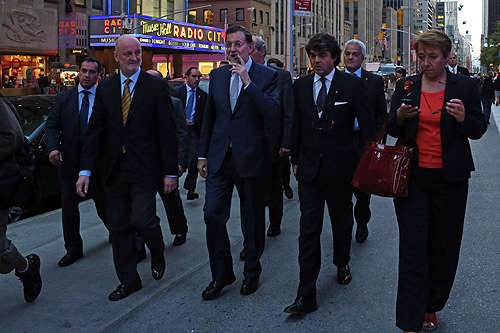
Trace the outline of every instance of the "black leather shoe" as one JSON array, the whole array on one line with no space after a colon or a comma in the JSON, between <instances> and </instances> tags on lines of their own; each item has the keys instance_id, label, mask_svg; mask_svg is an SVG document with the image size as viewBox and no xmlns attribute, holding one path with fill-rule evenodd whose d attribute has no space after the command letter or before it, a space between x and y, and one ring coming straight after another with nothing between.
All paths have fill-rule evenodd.
<instances>
[{"instance_id":1,"label":"black leather shoe","mask_svg":"<svg viewBox=\"0 0 500 333\"><path fill-rule=\"evenodd\" d=\"M267 231L267 236L269 237L273 237L277 236L281 233L280 229L276 229L276 230L271 229L271 227L269 227Z\"/></svg>"},{"instance_id":2,"label":"black leather shoe","mask_svg":"<svg viewBox=\"0 0 500 333\"><path fill-rule=\"evenodd\" d=\"M23 285L24 291L24 297L27 302L31 303L37 298L40 293L42 286L42 280L40 274L40 258L35 254L29 254L26 258L28 265L26 272L19 272L16 268L15 274L21 281Z\"/></svg>"},{"instance_id":3,"label":"black leather shoe","mask_svg":"<svg viewBox=\"0 0 500 333\"><path fill-rule=\"evenodd\" d=\"M142 287L141 283L140 281L135 284L131 285L120 284L108 297L110 301L116 301L120 300L141 289Z\"/></svg>"},{"instance_id":4,"label":"black leather shoe","mask_svg":"<svg viewBox=\"0 0 500 333\"><path fill-rule=\"evenodd\" d=\"M199 198L199 194L191 191L188 191L187 196L187 200L194 200Z\"/></svg>"},{"instance_id":5,"label":"black leather shoe","mask_svg":"<svg viewBox=\"0 0 500 333\"><path fill-rule=\"evenodd\" d=\"M247 252L246 248L243 248L240 253L239 257L241 261L244 261L246 259L247 253Z\"/></svg>"},{"instance_id":6,"label":"black leather shoe","mask_svg":"<svg viewBox=\"0 0 500 333\"><path fill-rule=\"evenodd\" d=\"M154 255L156 256L151 255L151 265L152 275L155 280L160 280L163 276L165 272L166 266L164 256L162 251L161 255Z\"/></svg>"},{"instance_id":7,"label":"black leather shoe","mask_svg":"<svg viewBox=\"0 0 500 333\"><path fill-rule=\"evenodd\" d=\"M255 292L258 288L259 281L259 277L255 277L253 278L245 278L241 286L240 290L240 294L245 295L249 295Z\"/></svg>"},{"instance_id":8,"label":"black leather shoe","mask_svg":"<svg viewBox=\"0 0 500 333\"><path fill-rule=\"evenodd\" d=\"M174 246L179 246L185 243L186 241L186 235L185 233L183 234L176 234L174 238L173 245Z\"/></svg>"},{"instance_id":9,"label":"black leather shoe","mask_svg":"<svg viewBox=\"0 0 500 333\"><path fill-rule=\"evenodd\" d=\"M348 284L352 281L352 277L349 266L347 264L346 266L338 267L337 270L337 280L339 284L347 285Z\"/></svg>"},{"instance_id":10,"label":"black leather shoe","mask_svg":"<svg viewBox=\"0 0 500 333\"><path fill-rule=\"evenodd\" d=\"M357 227L356 231L355 238L358 243L362 243L365 242L369 234L368 229L366 224L358 224Z\"/></svg>"},{"instance_id":11,"label":"black leather shoe","mask_svg":"<svg viewBox=\"0 0 500 333\"><path fill-rule=\"evenodd\" d=\"M137 259L137 263L141 262L142 261L147 258L146 250L144 246L142 248L138 250Z\"/></svg>"},{"instance_id":12,"label":"black leather shoe","mask_svg":"<svg viewBox=\"0 0 500 333\"><path fill-rule=\"evenodd\" d=\"M58 263L58 266L63 267L68 266L72 264L79 259L83 257L83 255L81 252L75 253L68 252L62 257Z\"/></svg>"},{"instance_id":13,"label":"black leather shoe","mask_svg":"<svg viewBox=\"0 0 500 333\"><path fill-rule=\"evenodd\" d=\"M293 192L292 188L288 185L285 185L284 188L284 193L287 198L288 199L292 199L293 197Z\"/></svg>"},{"instance_id":14,"label":"black leather shoe","mask_svg":"<svg viewBox=\"0 0 500 333\"><path fill-rule=\"evenodd\" d=\"M236 279L234 275L233 275L229 280L221 282L222 281L211 281L210 283L205 289L202 294L203 299L206 300L213 300L217 298L221 295L221 292L224 287L233 283Z\"/></svg>"},{"instance_id":15,"label":"black leather shoe","mask_svg":"<svg viewBox=\"0 0 500 333\"><path fill-rule=\"evenodd\" d=\"M299 296L295 299L294 303L288 306L284 309L284 312L296 315L304 315L306 314L317 310L317 306L316 299L314 296Z\"/></svg>"}]
</instances>

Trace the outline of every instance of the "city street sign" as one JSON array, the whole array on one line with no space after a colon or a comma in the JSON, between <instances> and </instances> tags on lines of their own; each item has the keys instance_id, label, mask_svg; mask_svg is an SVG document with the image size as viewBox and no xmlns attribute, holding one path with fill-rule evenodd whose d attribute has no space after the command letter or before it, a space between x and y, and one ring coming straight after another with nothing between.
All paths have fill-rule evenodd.
<instances>
[{"instance_id":1,"label":"city street sign","mask_svg":"<svg viewBox=\"0 0 500 333\"><path fill-rule=\"evenodd\" d=\"M311 15L311 0L295 0L295 4L294 13L295 16L303 16L310 17Z\"/></svg>"}]
</instances>

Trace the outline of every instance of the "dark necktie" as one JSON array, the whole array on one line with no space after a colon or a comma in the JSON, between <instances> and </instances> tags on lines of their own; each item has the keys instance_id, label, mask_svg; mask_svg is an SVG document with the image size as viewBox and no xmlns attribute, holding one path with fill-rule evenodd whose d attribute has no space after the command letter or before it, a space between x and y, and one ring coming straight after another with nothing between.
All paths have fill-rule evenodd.
<instances>
[{"instance_id":1,"label":"dark necktie","mask_svg":"<svg viewBox=\"0 0 500 333\"><path fill-rule=\"evenodd\" d=\"M81 105L80 111L79 114L80 127L80 131L83 135L86 131L88 126L89 103L89 97L90 91L84 90L82 92L84 95Z\"/></svg>"},{"instance_id":2,"label":"dark necktie","mask_svg":"<svg viewBox=\"0 0 500 333\"><path fill-rule=\"evenodd\" d=\"M321 77L320 80L322 84L321 88L317 97L316 104L319 112L322 112L326 101L327 95L327 90L326 83L325 83L327 79L325 77Z\"/></svg>"},{"instance_id":3,"label":"dark necktie","mask_svg":"<svg viewBox=\"0 0 500 333\"><path fill-rule=\"evenodd\" d=\"M196 89L191 89L190 91L189 89L190 95L187 102L185 110L186 118L188 120L192 121L192 111L194 102L195 90Z\"/></svg>"}]
</instances>

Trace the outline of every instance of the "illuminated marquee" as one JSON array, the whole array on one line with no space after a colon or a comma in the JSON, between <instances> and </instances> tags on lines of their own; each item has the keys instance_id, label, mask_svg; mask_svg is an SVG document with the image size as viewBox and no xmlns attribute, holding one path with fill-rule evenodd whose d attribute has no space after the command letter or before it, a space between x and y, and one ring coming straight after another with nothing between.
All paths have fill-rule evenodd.
<instances>
[{"instance_id":1,"label":"illuminated marquee","mask_svg":"<svg viewBox=\"0 0 500 333\"><path fill-rule=\"evenodd\" d=\"M131 20L132 28L129 33L137 37L142 45L149 47L171 48L183 50L223 53L225 52L225 46L224 42L225 34L225 30L217 28L197 25L139 15L124 16ZM119 16L90 16L90 46L113 46L116 40L122 33L122 18Z\"/></svg>"}]
</instances>

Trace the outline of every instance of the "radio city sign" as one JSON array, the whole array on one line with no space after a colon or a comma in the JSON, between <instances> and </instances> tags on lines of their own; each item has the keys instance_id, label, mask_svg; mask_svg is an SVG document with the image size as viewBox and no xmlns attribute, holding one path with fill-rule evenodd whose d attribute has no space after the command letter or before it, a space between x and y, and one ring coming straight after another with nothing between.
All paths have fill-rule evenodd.
<instances>
[{"instance_id":1,"label":"radio city sign","mask_svg":"<svg viewBox=\"0 0 500 333\"><path fill-rule=\"evenodd\" d=\"M224 45L225 31L222 29L157 18L140 15L126 15L122 20L122 16L91 16L89 20L90 46L114 46L114 42L124 31L124 25L131 28L126 32L137 37L143 46L184 49L189 50L223 53L225 44Z\"/></svg>"}]
</instances>

